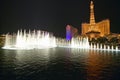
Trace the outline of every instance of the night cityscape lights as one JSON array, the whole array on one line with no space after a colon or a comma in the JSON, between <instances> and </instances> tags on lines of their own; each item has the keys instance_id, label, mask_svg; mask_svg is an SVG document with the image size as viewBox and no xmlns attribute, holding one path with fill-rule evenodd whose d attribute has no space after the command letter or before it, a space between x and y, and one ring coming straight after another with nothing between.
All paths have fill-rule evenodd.
<instances>
[{"instance_id":1,"label":"night cityscape lights","mask_svg":"<svg viewBox=\"0 0 120 80\"><path fill-rule=\"evenodd\" d=\"M53 34L48 32L39 30L35 31L36 30L32 31L28 30L30 31L28 33L25 29L24 31L20 30L20 31L18 30L17 34L12 34L14 35L7 34L5 38L5 43L4 47L1 48L6 49L26 49L24 50L31 49L39 49L52 48L57 47L72 48L77 48L89 50L88 49L96 50L100 50L115 51L120 51L118 48L118 46L114 46L99 44L90 44L88 40L88 37L73 38L70 40L62 39L58 39L53 36Z\"/></svg>"},{"instance_id":2,"label":"night cityscape lights","mask_svg":"<svg viewBox=\"0 0 120 80\"><path fill-rule=\"evenodd\" d=\"M109 22L110 24L109 20L105 20L98 23L95 23L94 9L94 5L92 0L90 3L90 23L88 24L82 24L82 31L81 35L84 35L82 36L78 35L78 30L71 25L67 25L66 28L66 39L64 39L56 38L53 34L46 31L37 30L31 31L29 29L28 33L26 30L22 31L23 30L18 30L17 34L11 34L13 35L7 34L5 38L5 43L4 47L1 48L6 49L26 49L24 50L29 49L39 49L58 47L76 48L85 49L99 50L114 51L120 51L118 47L119 46L108 45L100 43L90 43L88 39L89 37L89 39L102 37L102 36L110 34L110 27Z\"/></svg>"}]
</instances>

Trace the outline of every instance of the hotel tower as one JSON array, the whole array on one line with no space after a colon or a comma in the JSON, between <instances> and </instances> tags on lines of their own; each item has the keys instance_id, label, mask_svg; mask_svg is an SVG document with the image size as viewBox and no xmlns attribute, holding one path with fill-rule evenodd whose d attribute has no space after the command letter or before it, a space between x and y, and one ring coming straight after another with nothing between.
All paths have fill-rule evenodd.
<instances>
[{"instance_id":1,"label":"hotel tower","mask_svg":"<svg viewBox=\"0 0 120 80\"><path fill-rule=\"evenodd\" d=\"M102 37L106 35L110 34L110 20L109 19L103 20L99 22L96 23L95 20L94 9L94 5L92 0L90 3L90 22L88 23L82 23L81 27L82 27L81 31L82 29L81 33L82 35L86 35L90 38L95 38Z\"/></svg>"}]
</instances>

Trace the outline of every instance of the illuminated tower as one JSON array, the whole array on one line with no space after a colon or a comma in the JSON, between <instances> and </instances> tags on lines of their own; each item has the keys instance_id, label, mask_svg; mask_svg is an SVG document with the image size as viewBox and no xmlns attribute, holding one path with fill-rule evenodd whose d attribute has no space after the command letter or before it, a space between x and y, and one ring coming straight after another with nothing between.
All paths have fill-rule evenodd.
<instances>
[{"instance_id":1,"label":"illuminated tower","mask_svg":"<svg viewBox=\"0 0 120 80\"><path fill-rule=\"evenodd\" d=\"M90 6L90 24L93 25L95 24L95 20L94 11L94 6L93 1L91 1Z\"/></svg>"},{"instance_id":2,"label":"illuminated tower","mask_svg":"<svg viewBox=\"0 0 120 80\"><path fill-rule=\"evenodd\" d=\"M89 23L82 23L81 27L82 29L81 28L82 32L81 30L82 33L80 34L88 36L90 38L95 38L102 37L106 35L110 34L110 20L109 19L103 20L99 22L95 22L94 8L94 5L93 0L91 0L90 3L90 19Z\"/></svg>"},{"instance_id":3,"label":"illuminated tower","mask_svg":"<svg viewBox=\"0 0 120 80\"><path fill-rule=\"evenodd\" d=\"M66 40L71 40L73 36L74 37L77 35L78 31L76 28L70 25L67 25L66 28Z\"/></svg>"},{"instance_id":4,"label":"illuminated tower","mask_svg":"<svg viewBox=\"0 0 120 80\"><path fill-rule=\"evenodd\" d=\"M66 40L71 40L72 36L72 33L71 28L68 24L66 27Z\"/></svg>"}]
</instances>

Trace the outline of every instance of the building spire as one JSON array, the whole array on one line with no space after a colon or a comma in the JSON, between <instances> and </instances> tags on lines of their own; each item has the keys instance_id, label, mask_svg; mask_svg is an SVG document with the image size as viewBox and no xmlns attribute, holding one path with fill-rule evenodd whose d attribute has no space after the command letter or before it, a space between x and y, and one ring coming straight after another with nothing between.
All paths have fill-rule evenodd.
<instances>
[{"instance_id":1,"label":"building spire","mask_svg":"<svg viewBox=\"0 0 120 80\"><path fill-rule=\"evenodd\" d=\"M90 24L93 24L91 25L95 24L95 20L94 11L94 5L92 0L91 0L90 7Z\"/></svg>"}]
</instances>

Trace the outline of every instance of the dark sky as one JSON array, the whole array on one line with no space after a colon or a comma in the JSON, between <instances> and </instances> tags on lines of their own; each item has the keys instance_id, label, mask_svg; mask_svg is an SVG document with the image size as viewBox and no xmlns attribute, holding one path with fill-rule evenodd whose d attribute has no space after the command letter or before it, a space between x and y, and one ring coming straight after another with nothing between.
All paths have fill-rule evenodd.
<instances>
[{"instance_id":1,"label":"dark sky","mask_svg":"<svg viewBox=\"0 0 120 80\"><path fill-rule=\"evenodd\" d=\"M0 25L0 34L6 33L9 32L17 32L18 29L31 29L31 30L35 29L39 29L48 31L52 32L57 36L61 36L65 37L65 28L67 24L70 24L79 29L80 32L81 30L81 23L84 22L89 22L89 8L90 0L0 0L0 20L1 18ZM120 24L120 4L119 0L92 0L94 1L95 9L95 14L96 22L100 21L104 19L110 19L111 23L111 32L117 33L120 32L120 28L119 30Z\"/></svg>"}]
</instances>

